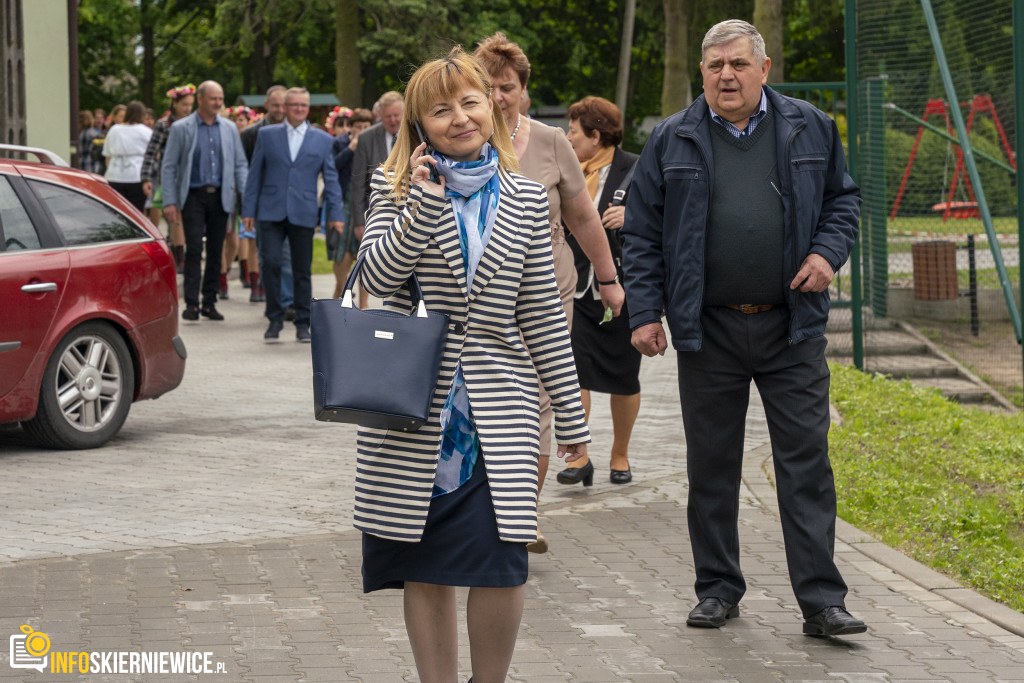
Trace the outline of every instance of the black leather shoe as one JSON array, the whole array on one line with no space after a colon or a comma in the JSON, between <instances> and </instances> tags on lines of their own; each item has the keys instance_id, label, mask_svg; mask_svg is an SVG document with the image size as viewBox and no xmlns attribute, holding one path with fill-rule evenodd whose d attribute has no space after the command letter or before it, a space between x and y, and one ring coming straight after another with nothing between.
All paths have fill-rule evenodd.
<instances>
[{"instance_id":1,"label":"black leather shoe","mask_svg":"<svg viewBox=\"0 0 1024 683\"><path fill-rule=\"evenodd\" d=\"M189 321L197 321L199 318L199 310L197 306L188 305L182 313L182 319Z\"/></svg>"},{"instance_id":2,"label":"black leather shoe","mask_svg":"<svg viewBox=\"0 0 1024 683\"><path fill-rule=\"evenodd\" d=\"M304 343L311 343L311 335L310 330L308 326L302 326L296 328L296 337L297 341Z\"/></svg>"},{"instance_id":3,"label":"black leather shoe","mask_svg":"<svg viewBox=\"0 0 1024 683\"><path fill-rule=\"evenodd\" d=\"M283 323L279 322L275 322L271 321L264 335L264 339L266 343L274 343L278 342L280 333L283 328Z\"/></svg>"},{"instance_id":4,"label":"black leather shoe","mask_svg":"<svg viewBox=\"0 0 1024 683\"><path fill-rule=\"evenodd\" d=\"M686 622L688 626L700 628L719 628L725 625L727 619L739 617L739 607L714 596L702 599L699 603L689 614Z\"/></svg>"},{"instance_id":5,"label":"black leather shoe","mask_svg":"<svg viewBox=\"0 0 1024 683\"><path fill-rule=\"evenodd\" d=\"M802 632L807 635L828 637L832 636L864 633L867 629L866 624L850 615L842 606L831 606L805 619Z\"/></svg>"},{"instance_id":6,"label":"black leather shoe","mask_svg":"<svg viewBox=\"0 0 1024 683\"><path fill-rule=\"evenodd\" d=\"M632 476L631 471L628 467L626 470L610 470L610 482L613 484L629 484L632 480Z\"/></svg>"},{"instance_id":7,"label":"black leather shoe","mask_svg":"<svg viewBox=\"0 0 1024 683\"><path fill-rule=\"evenodd\" d=\"M224 316L218 312L214 305L211 305L203 307L200 312L205 317L213 321L224 321Z\"/></svg>"},{"instance_id":8,"label":"black leather shoe","mask_svg":"<svg viewBox=\"0 0 1024 683\"><path fill-rule=\"evenodd\" d=\"M285 321L290 322L294 321L295 317L295 310L293 306L288 306L285 308L284 317Z\"/></svg>"},{"instance_id":9,"label":"black leather shoe","mask_svg":"<svg viewBox=\"0 0 1024 683\"><path fill-rule=\"evenodd\" d=\"M556 479L558 483L570 485L576 484L582 481L584 486L588 487L593 485L594 469L592 462L588 462L584 466L576 468L567 468L557 474Z\"/></svg>"}]
</instances>

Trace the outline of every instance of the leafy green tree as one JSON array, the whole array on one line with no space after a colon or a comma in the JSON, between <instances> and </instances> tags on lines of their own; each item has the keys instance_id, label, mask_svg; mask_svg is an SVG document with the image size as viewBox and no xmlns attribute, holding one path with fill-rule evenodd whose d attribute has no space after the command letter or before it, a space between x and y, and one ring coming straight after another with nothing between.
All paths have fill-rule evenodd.
<instances>
[{"instance_id":1,"label":"leafy green tree","mask_svg":"<svg viewBox=\"0 0 1024 683\"><path fill-rule=\"evenodd\" d=\"M163 108L162 92L172 86L211 78L222 82L229 103L239 94L261 92L272 83L300 83L313 91L336 91L347 106L368 106L386 89L401 89L416 65L444 53L456 42L471 51L482 38L500 29L523 48L534 66L529 89L534 105L567 105L591 93L614 101L624 8L623 0L493 0L484 7L472 0L433 3L426 0L80 0L81 98L83 106L103 106L137 97ZM782 0L637 0L627 102L631 122L667 115L685 106L700 89L700 40L709 26L726 18L752 19L756 3L782 7ZM842 3L789 0L782 15L785 69L790 80L836 80L843 77ZM971 83L997 84L1003 75L975 59L969 14L951 0L936 0L960 22L963 32L961 61L970 71ZM930 51L930 46L910 45L901 49ZM916 5L916 0L892 0L893 4ZM893 40L899 40L901 27L892 27ZM776 73L781 59L772 57Z\"/></svg>"},{"instance_id":2,"label":"leafy green tree","mask_svg":"<svg viewBox=\"0 0 1024 683\"><path fill-rule=\"evenodd\" d=\"M79 55L80 103L82 108L93 109L99 107L109 110L112 104L127 101L136 96L138 84L135 50L137 44L134 28L138 26L136 9L129 0L83 0L79 8Z\"/></svg>"},{"instance_id":3,"label":"leafy green tree","mask_svg":"<svg viewBox=\"0 0 1024 683\"><path fill-rule=\"evenodd\" d=\"M821 2L814 0L787 0L785 17L786 23L783 43L785 63L785 77L790 81L835 81L845 79L844 58L844 25L843 4L839 2Z\"/></svg>"},{"instance_id":4,"label":"leafy green tree","mask_svg":"<svg viewBox=\"0 0 1024 683\"><path fill-rule=\"evenodd\" d=\"M167 104L161 93L172 86L197 78L196 74L202 74L209 48L206 38L209 24L215 13L217 0L82 0L79 10L79 71L80 101L83 108L109 107L115 103L138 99L158 109Z\"/></svg>"}]
</instances>

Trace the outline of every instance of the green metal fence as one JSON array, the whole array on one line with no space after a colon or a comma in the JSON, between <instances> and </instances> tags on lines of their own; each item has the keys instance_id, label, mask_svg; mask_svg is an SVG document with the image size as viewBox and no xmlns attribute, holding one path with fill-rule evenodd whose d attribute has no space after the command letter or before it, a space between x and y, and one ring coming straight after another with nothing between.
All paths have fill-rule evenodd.
<instances>
[{"instance_id":1,"label":"green metal fence","mask_svg":"<svg viewBox=\"0 0 1024 683\"><path fill-rule=\"evenodd\" d=\"M1021 345L1021 267L1024 226L1017 218L1024 186L1017 182L1017 149L1024 146L1017 133L1024 94L1015 87L1024 64L1024 46L1014 44L1012 35L1024 36L1024 0L847 0L847 81L772 84L779 91L811 102L835 119L846 144L849 168L862 190L861 232L854 253L831 287L834 309L829 352L864 369L898 373L902 362L910 375L928 364L894 347L892 329L918 334L1024 408L1024 352ZM1023 25L1013 32L1013 20Z\"/></svg>"},{"instance_id":2,"label":"green metal fence","mask_svg":"<svg viewBox=\"0 0 1024 683\"><path fill-rule=\"evenodd\" d=\"M850 168L863 195L861 234L846 277L832 291L840 306L849 305L850 348L835 349L863 368L892 367L891 349L881 342L894 323L921 334L1021 405L1024 383L1020 301L1022 230L1018 217L1018 195L1024 192L1017 180L1018 112L1014 43L1013 20L1023 21L1024 0L846 0L847 80L842 90L833 83L789 84L784 89L814 103L837 118L847 142Z\"/></svg>"}]
</instances>

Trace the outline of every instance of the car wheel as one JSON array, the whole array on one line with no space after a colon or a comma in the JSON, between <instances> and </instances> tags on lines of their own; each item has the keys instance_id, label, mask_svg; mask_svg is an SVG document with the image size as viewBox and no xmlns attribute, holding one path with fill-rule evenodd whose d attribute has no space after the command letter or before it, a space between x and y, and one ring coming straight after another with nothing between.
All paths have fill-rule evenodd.
<instances>
[{"instance_id":1,"label":"car wheel","mask_svg":"<svg viewBox=\"0 0 1024 683\"><path fill-rule=\"evenodd\" d=\"M134 367L126 344L119 334L107 324L91 322L72 330L58 345L47 363L40 391L40 398L36 416L22 426L38 442L45 447L65 449L88 449L103 445L120 430L128 414L134 391Z\"/></svg>"}]
</instances>

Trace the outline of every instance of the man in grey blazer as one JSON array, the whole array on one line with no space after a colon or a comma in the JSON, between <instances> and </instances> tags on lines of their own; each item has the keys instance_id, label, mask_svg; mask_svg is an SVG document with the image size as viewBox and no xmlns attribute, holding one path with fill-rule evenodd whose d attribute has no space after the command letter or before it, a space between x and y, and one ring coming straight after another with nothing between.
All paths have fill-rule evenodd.
<instances>
[{"instance_id":1,"label":"man in grey blazer","mask_svg":"<svg viewBox=\"0 0 1024 683\"><path fill-rule=\"evenodd\" d=\"M370 192L370 181L373 171L386 160L391 150L394 139L400 128L404 106L403 96L398 92L390 91L380 97L382 120L359 135L359 143L354 155L350 185L352 218L356 238L361 240L364 228L365 218Z\"/></svg>"},{"instance_id":2,"label":"man in grey blazer","mask_svg":"<svg viewBox=\"0 0 1024 683\"><path fill-rule=\"evenodd\" d=\"M236 124L218 115L224 100L222 87L216 81L204 81L197 89L197 111L171 125L161 168L161 184L165 216L169 222L181 220L184 226L186 245L184 276L184 295L186 307L181 316L186 320L198 320L200 313L209 320L224 320L215 307L219 283L223 245L229 213L234 209L235 190L245 187L248 167ZM201 277L204 228L206 237L206 265ZM200 278L203 303L200 308Z\"/></svg>"}]
</instances>

